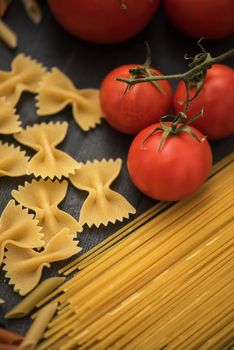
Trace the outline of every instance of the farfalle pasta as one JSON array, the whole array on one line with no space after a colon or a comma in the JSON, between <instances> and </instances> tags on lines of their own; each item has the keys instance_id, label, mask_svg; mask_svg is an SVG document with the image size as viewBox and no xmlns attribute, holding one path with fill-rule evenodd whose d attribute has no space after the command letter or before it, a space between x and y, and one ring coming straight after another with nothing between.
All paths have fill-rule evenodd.
<instances>
[{"instance_id":1,"label":"farfalle pasta","mask_svg":"<svg viewBox=\"0 0 234 350\"><path fill-rule=\"evenodd\" d=\"M57 207L60 202L64 199L67 192L68 182L64 180L60 183L58 180L52 181L48 179L46 181L41 179L38 181L34 180L30 183L26 182L23 186L19 186L18 191L12 191L12 196L23 206L32 210L36 213L36 218L38 221L44 235L43 239L46 243L58 232L65 227L69 229L69 234L74 234L82 231L82 225L70 215Z\"/></svg>"},{"instance_id":2,"label":"farfalle pasta","mask_svg":"<svg viewBox=\"0 0 234 350\"><path fill-rule=\"evenodd\" d=\"M27 127L20 132L14 135L14 138L19 142L34 149L37 153L30 159L26 170L27 174L33 174L37 177L38 176L44 178L48 177L52 179L56 177L60 179L62 176L67 177L81 167L80 164L66 153L55 148L64 139L67 132L68 126L68 122L61 122L53 123L47 123L36 124Z\"/></svg>"},{"instance_id":3,"label":"farfalle pasta","mask_svg":"<svg viewBox=\"0 0 234 350\"><path fill-rule=\"evenodd\" d=\"M2 143L0 140L0 177L3 176L18 177L26 174L26 171L28 164L29 157L26 156L24 151L20 151L20 147L16 147L12 144L10 145L6 143Z\"/></svg>"},{"instance_id":4,"label":"farfalle pasta","mask_svg":"<svg viewBox=\"0 0 234 350\"><path fill-rule=\"evenodd\" d=\"M73 185L79 189L89 192L88 196L83 205L80 212L80 218L79 220L82 225L86 223L90 227L94 224L97 228L102 224L106 225L110 222L114 223L118 220L121 221L125 218L129 218L129 214L134 214L136 211L134 207L120 194L110 189L110 186L119 174L122 162L121 159L113 160L106 160L104 159L100 161L96 160L93 162L88 162L82 165L81 169L73 175L69 176Z\"/></svg>"},{"instance_id":5,"label":"farfalle pasta","mask_svg":"<svg viewBox=\"0 0 234 350\"><path fill-rule=\"evenodd\" d=\"M99 90L95 89L77 89L68 77L56 68L54 68L46 74L39 85L38 94L36 98L37 100L37 114L40 116L45 116L57 113L62 110L68 105L72 105L73 117L82 130L87 131L101 122L102 114L99 99Z\"/></svg>"},{"instance_id":6,"label":"farfalle pasta","mask_svg":"<svg viewBox=\"0 0 234 350\"><path fill-rule=\"evenodd\" d=\"M41 80L45 72L45 68L41 64L29 57L22 54L18 54L12 62L12 71L0 71L0 97L5 96L7 100L14 106L16 105L20 98L23 91L27 91L32 93L36 93L38 88L38 84Z\"/></svg>"},{"instance_id":7,"label":"farfalle pasta","mask_svg":"<svg viewBox=\"0 0 234 350\"><path fill-rule=\"evenodd\" d=\"M52 262L63 260L68 258L80 252L81 248L76 245L80 242L73 240L72 235L69 235L69 229L64 228L51 239L44 250L41 252L37 252L32 249L24 249L11 244L8 245L8 249L5 255L3 271L4 269L6 272L6 277L10 279L9 284L14 284L14 290L18 292L21 295L25 295L31 291L36 286L40 280L43 268L45 267L49 267Z\"/></svg>"},{"instance_id":8,"label":"farfalle pasta","mask_svg":"<svg viewBox=\"0 0 234 350\"><path fill-rule=\"evenodd\" d=\"M19 132L21 129L19 117L20 116L15 113L15 108L4 98L6 97L1 97L0 100L0 134L11 134Z\"/></svg>"},{"instance_id":9,"label":"farfalle pasta","mask_svg":"<svg viewBox=\"0 0 234 350\"><path fill-rule=\"evenodd\" d=\"M38 226L38 221L34 219L32 214L29 214L27 210L23 209L21 205L16 205L15 200L10 200L10 201L4 210L0 218L0 266L3 260L5 247L9 244L14 244L14 246L25 248L39 248L43 246L44 242L42 239L43 237L40 226Z\"/></svg>"}]
</instances>

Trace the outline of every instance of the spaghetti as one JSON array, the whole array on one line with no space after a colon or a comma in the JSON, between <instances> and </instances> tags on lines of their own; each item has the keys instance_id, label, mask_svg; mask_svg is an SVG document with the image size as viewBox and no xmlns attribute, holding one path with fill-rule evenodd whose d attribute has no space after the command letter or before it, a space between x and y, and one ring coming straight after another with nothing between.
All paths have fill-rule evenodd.
<instances>
[{"instance_id":1,"label":"spaghetti","mask_svg":"<svg viewBox=\"0 0 234 350\"><path fill-rule=\"evenodd\" d=\"M51 294L50 298L56 297L53 303L58 302L57 314L50 323L48 329L44 334L44 339L38 346L38 350L47 349L51 350L90 349L95 350L112 349L137 349L154 350L163 348L172 349L212 349L217 346L224 348L232 342L231 311L231 286L233 265L231 261L232 249L231 243L233 230L233 154L214 167L212 176L198 193L175 204L160 203L111 237L61 271L66 275L77 269L81 271ZM40 305L49 301L48 296Z\"/></svg>"}]
</instances>

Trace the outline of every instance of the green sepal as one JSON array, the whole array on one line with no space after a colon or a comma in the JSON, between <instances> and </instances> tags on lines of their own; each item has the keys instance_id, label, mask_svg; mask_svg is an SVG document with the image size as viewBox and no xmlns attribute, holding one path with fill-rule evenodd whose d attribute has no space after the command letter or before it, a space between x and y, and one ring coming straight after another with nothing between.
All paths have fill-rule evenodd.
<instances>
[{"instance_id":1,"label":"green sepal","mask_svg":"<svg viewBox=\"0 0 234 350\"><path fill-rule=\"evenodd\" d=\"M124 92L125 95L126 93L126 92L130 90L130 88L134 85L130 83L135 80L137 78L145 77L146 78L151 78L157 75L155 74L150 71L151 61L151 50L149 45L148 42L145 42L146 50L146 59L143 65L143 66L133 68L129 69L130 76L129 81L126 88ZM158 82L154 81L152 81L151 84L155 86L161 93L165 95L165 91L164 90Z\"/></svg>"},{"instance_id":2,"label":"green sepal","mask_svg":"<svg viewBox=\"0 0 234 350\"><path fill-rule=\"evenodd\" d=\"M157 81L152 81L151 84L152 84L164 95L165 95L165 91L164 90L161 86ZM149 68L148 70L147 68L148 77L152 77L157 75L153 73L152 73Z\"/></svg>"},{"instance_id":3,"label":"green sepal","mask_svg":"<svg viewBox=\"0 0 234 350\"><path fill-rule=\"evenodd\" d=\"M199 143L203 142L206 138L206 136L205 136L201 139L197 136L195 132L189 127L185 126L186 127L180 128L182 129L178 131L184 131L188 133L196 139Z\"/></svg>"},{"instance_id":4,"label":"green sepal","mask_svg":"<svg viewBox=\"0 0 234 350\"><path fill-rule=\"evenodd\" d=\"M171 132L171 126L168 126L164 123L166 122L160 121L160 123L162 126L162 130L166 131Z\"/></svg>"},{"instance_id":5,"label":"green sepal","mask_svg":"<svg viewBox=\"0 0 234 350\"><path fill-rule=\"evenodd\" d=\"M159 131L163 131L163 129L159 127L156 128L148 135L147 136L143 141L142 146L143 144L143 150L144 148L145 150L144 145L148 139L152 136L157 132Z\"/></svg>"},{"instance_id":6,"label":"green sepal","mask_svg":"<svg viewBox=\"0 0 234 350\"><path fill-rule=\"evenodd\" d=\"M199 143L203 142L206 138L206 136L204 136L201 140L196 134L189 126L192 123L202 115L203 115L203 108L199 113L195 115L192 119L185 123L183 125L183 123L187 118L186 114L184 112L180 112L176 115L167 115L160 118L160 123L161 127L156 128L144 139L142 145L145 150L144 145L147 140L156 133L156 132L161 131L163 132L158 150L159 151L162 149L167 137L170 135L176 136L178 134L183 131L188 133L196 139ZM167 125L166 123L169 119L171 124ZM182 124L182 125L178 127L179 124Z\"/></svg>"},{"instance_id":7,"label":"green sepal","mask_svg":"<svg viewBox=\"0 0 234 350\"><path fill-rule=\"evenodd\" d=\"M203 107L202 110L198 113L192 118L184 124L181 127L177 128L177 132L180 132L185 126L189 126L191 124L196 120L200 118L202 115L203 117L204 109ZM181 112L180 113L186 118L183 120L187 119L187 117L185 113ZM183 122L182 120L181 122Z\"/></svg>"},{"instance_id":8,"label":"green sepal","mask_svg":"<svg viewBox=\"0 0 234 350\"><path fill-rule=\"evenodd\" d=\"M170 133L170 131L164 131L161 138L160 145L159 146L158 151L159 153L162 148L166 140Z\"/></svg>"}]
</instances>

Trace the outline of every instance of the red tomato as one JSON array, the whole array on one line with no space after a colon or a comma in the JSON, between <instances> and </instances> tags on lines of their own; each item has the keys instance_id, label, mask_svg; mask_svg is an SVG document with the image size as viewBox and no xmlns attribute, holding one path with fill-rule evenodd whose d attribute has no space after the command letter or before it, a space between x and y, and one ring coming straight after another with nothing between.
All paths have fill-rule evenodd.
<instances>
[{"instance_id":1,"label":"red tomato","mask_svg":"<svg viewBox=\"0 0 234 350\"><path fill-rule=\"evenodd\" d=\"M61 25L71 33L80 38L91 42L100 43L116 43L127 39L133 36L143 29L149 22L153 16L159 4L159 0L90 0L48 0L51 10ZM127 5L124 10L122 4Z\"/></svg>"},{"instance_id":2,"label":"red tomato","mask_svg":"<svg viewBox=\"0 0 234 350\"><path fill-rule=\"evenodd\" d=\"M160 152L159 147L162 135L162 131L158 131L146 140L145 144L142 143L146 138L156 127L160 127L160 123L149 126L138 134L133 141L130 147L127 164L129 173L132 180L138 189L147 195L157 200L176 201L192 194L197 191L207 178L212 166L212 151L206 139L200 143L191 135L183 130L174 136L168 136ZM201 140L203 136L199 131L192 127L191 128Z\"/></svg>"},{"instance_id":3,"label":"red tomato","mask_svg":"<svg viewBox=\"0 0 234 350\"><path fill-rule=\"evenodd\" d=\"M172 91L169 82L165 80L158 82L164 92L159 91L152 83L143 83L134 85L124 96L126 84L115 80L118 77L129 79L130 76L129 69L140 65L125 65L115 69L108 74L101 85L100 94L100 99L102 108L107 121L112 127L124 133L131 134L135 134L149 125L156 122L169 111L172 100ZM163 75L158 71L152 68L150 71L157 75Z\"/></svg>"},{"instance_id":4,"label":"red tomato","mask_svg":"<svg viewBox=\"0 0 234 350\"><path fill-rule=\"evenodd\" d=\"M195 121L192 125L195 127L210 139L218 139L232 135L234 132L234 70L227 66L219 64L214 64L207 72L205 82L199 95L190 103L187 115L189 119L201 111L204 106L204 115ZM186 99L186 91L184 83L180 81L175 92L173 102L174 108L174 112L183 111L183 104L180 103ZM194 96L195 88L191 88L190 93L191 97Z\"/></svg>"},{"instance_id":5,"label":"red tomato","mask_svg":"<svg viewBox=\"0 0 234 350\"><path fill-rule=\"evenodd\" d=\"M202 37L209 39L216 39L225 37L234 34L234 0L164 0L166 11L173 24L181 31L187 35L198 39Z\"/></svg>"}]
</instances>

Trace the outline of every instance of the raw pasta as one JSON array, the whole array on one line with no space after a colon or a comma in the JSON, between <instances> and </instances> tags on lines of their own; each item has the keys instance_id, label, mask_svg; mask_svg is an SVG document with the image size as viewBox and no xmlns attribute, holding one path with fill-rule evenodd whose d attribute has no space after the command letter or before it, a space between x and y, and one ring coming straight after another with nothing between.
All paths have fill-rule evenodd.
<instances>
[{"instance_id":1,"label":"raw pasta","mask_svg":"<svg viewBox=\"0 0 234 350\"><path fill-rule=\"evenodd\" d=\"M0 41L1 41L6 44L9 48L14 49L16 48L17 44L17 36L15 32L0 18ZM3 0L2 0L0 1L5 1Z\"/></svg>"},{"instance_id":2,"label":"raw pasta","mask_svg":"<svg viewBox=\"0 0 234 350\"><path fill-rule=\"evenodd\" d=\"M89 349L96 350L113 348L117 349L158 350L163 348L184 350L191 349L214 349L219 343L219 348L223 348L232 341L233 334L229 325L232 319L232 290L231 286L233 270L232 258L233 214L232 206L233 202L232 186L233 178L233 164L229 163L220 169L196 194L170 206L167 210L160 213L152 211L152 217L136 227L129 236L124 236L122 240L114 242L109 249L102 251L96 259L89 260L84 268L57 289L57 298L53 302L59 302L58 313L50 323L49 328L44 334L44 338L37 350L58 350Z\"/></svg>"},{"instance_id":3,"label":"raw pasta","mask_svg":"<svg viewBox=\"0 0 234 350\"><path fill-rule=\"evenodd\" d=\"M90 227L94 224L97 228L102 224L106 225L110 222L114 223L118 220L121 221L125 218L129 218L129 214L134 214L136 211L132 205L120 194L110 189L110 186L119 174L122 162L121 159L113 160L106 160L104 159L101 161L96 160L92 162L88 161L87 163L82 165L81 169L69 178L74 186L81 190L89 192L89 194L82 207L80 213L80 222L82 225L86 223Z\"/></svg>"},{"instance_id":4,"label":"raw pasta","mask_svg":"<svg viewBox=\"0 0 234 350\"><path fill-rule=\"evenodd\" d=\"M56 206L64 199L67 191L68 182L64 180L61 183L57 180L53 182L49 179L45 180L41 179L39 180L34 180L30 183L26 182L23 187L20 185L18 191L12 191L12 196L25 207L33 210L36 214L36 219L38 220L43 232L45 244L58 232L65 227L69 229L69 234L75 235L75 233L82 231L82 227L77 220L67 213L61 210Z\"/></svg>"},{"instance_id":5,"label":"raw pasta","mask_svg":"<svg viewBox=\"0 0 234 350\"><path fill-rule=\"evenodd\" d=\"M38 221L33 218L33 215L29 214L27 210L23 209L21 205L16 205L14 200L10 200L10 201L4 210L0 218L0 266L4 256L4 250L7 244L12 244L18 247L25 248L39 248L43 246L44 242L42 239L41 227L38 226Z\"/></svg>"},{"instance_id":6,"label":"raw pasta","mask_svg":"<svg viewBox=\"0 0 234 350\"><path fill-rule=\"evenodd\" d=\"M109 249L115 244L123 239L133 232L136 228L141 226L155 215L159 214L161 212L172 205L171 203L167 202L159 202L154 206L126 225L113 234L103 241L96 245L78 258L59 270L59 274L68 275L72 272L78 269L79 270L83 269L84 267L88 265L100 256L104 252L105 252Z\"/></svg>"},{"instance_id":7,"label":"raw pasta","mask_svg":"<svg viewBox=\"0 0 234 350\"><path fill-rule=\"evenodd\" d=\"M14 138L21 143L30 147L38 152L30 159L27 168L27 174L33 174L37 177L40 176L44 178L48 177L52 179L56 177L60 179L63 176L67 177L81 167L80 164L74 159L66 153L55 148L58 144L62 142L66 135L68 127L68 122L61 122L53 123L49 123L34 124L33 126L28 126L19 133L14 135Z\"/></svg>"},{"instance_id":8,"label":"raw pasta","mask_svg":"<svg viewBox=\"0 0 234 350\"><path fill-rule=\"evenodd\" d=\"M12 144L10 145L6 143L2 143L0 140L0 177L3 176L7 176L16 177L21 176L26 174L26 169L28 165L28 163L29 157L26 156L24 151L21 151L20 147L16 147Z\"/></svg>"},{"instance_id":9,"label":"raw pasta","mask_svg":"<svg viewBox=\"0 0 234 350\"><path fill-rule=\"evenodd\" d=\"M40 301L47 296L60 285L64 282L65 278L63 277L53 277L47 279L43 281L29 294L12 309L5 315L5 318L19 318L27 316Z\"/></svg>"},{"instance_id":10,"label":"raw pasta","mask_svg":"<svg viewBox=\"0 0 234 350\"><path fill-rule=\"evenodd\" d=\"M57 305L56 303L51 303L53 304L48 305L43 309L40 312L30 328L23 341L19 347L19 350L31 350L35 349L38 343L47 327L49 322L53 316L56 311Z\"/></svg>"},{"instance_id":11,"label":"raw pasta","mask_svg":"<svg viewBox=\"0 0 234 350\"><path fill-rule=\"evenodd\" d=\"M31 249L24 249L11 244L8 245L8 249L5 255L3 270L7 271L6 277L10 279L9 284L14 284L14 290L18 292L21 295L25 295L31 291L38 283L41 277L42 271L44 267L49 267L52 262L63 260L68 258L80 252L81 248L77 247L78 241L74 241L72 235L69 235L69 231L66 227L51 239L43 252L37 252Z\"/></svg>"},{"instance_id":12,"label":"raw pasta","mask_svg":"<svg viewBox=\"0 0 234 350\"><path fill-rule=\"evenodd\" d=\"M6 100L3 96L1 99L0 97L0 134L11 134L19 132L21 129L19 118L19 117L20 116L15 113L15 108L8 102Z\"/></svg>"},{"instance_id":13,"label":"raw pasta","mask_svg":"<svg viewBox=\"0 0 234 350\"><path fill-rule=\"evenodd\" d=\"M42 11L40 6L37 0L21 0L22 3L29 18L32 22L36 24L40 23L43 17Z\"/></svg>"},{"instance_id":14,"label":"raw pasta","mask_svg":"<svg viewBox=\"0 0 234 350\"><path fill-rule=\"evenodd\" d=\"M45 116L57 113L62 110L68 105L72 105L73 117L82 130L87 131L91 128L93 128L101 122L102 114L99 99L99 90L93 89L82 89L80 90L76 89L74 85L69 78L58 69L53 67L52 71L47 73L44 77L39 86L39 93L37 97L37 114L40 116Z\"/></svg>"},{"instance_id":15,"label":"raw pasta","mask_svg":"<svg viewBox=\"0 0 234 350\"><path fill-rule=\"evenodd\" d=\"M36 93L38 88L38 84L42 78L45 72L45 68L41 64L29 57L22 54L18 54L15 58L12 63L12 71L0 71L0 97L5 96L7 100L14 106L17 104L23 91L27 91L32 93Z\"/></svg>"}]
</instances>

